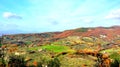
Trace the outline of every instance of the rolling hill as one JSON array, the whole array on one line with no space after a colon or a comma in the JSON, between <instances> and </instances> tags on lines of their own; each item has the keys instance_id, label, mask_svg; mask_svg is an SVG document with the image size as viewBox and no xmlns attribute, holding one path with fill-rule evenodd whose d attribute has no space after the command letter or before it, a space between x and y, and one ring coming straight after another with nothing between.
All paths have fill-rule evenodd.
<instances>
[{"instance_id":1,"label":"rolling hill","mask_svg":"<svg viewBox=\"0 0 120 67\"><path fill-rule=\"evenodd\" d=\"M103 39L109 41L113 40L119 37L120 37L120 26L114 26L110 27L100 27L86 28L80 28L69 30L68 30L61 32L50 32L42 33L28 34L17 34L7 35L3 35L3 44L11 43L15 43L22 42L27 43L31 42L35 44L39 44L48 43L64 38L65 38L69 36L75 36L90 37L95 37Z\"/></svg>"}]
</instances>

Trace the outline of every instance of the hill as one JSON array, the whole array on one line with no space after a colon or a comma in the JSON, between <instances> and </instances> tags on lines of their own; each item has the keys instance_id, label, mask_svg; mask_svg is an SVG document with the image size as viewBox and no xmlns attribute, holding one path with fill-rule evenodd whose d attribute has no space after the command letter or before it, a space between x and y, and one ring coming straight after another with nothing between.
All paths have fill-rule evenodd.
<instances>
[{"instance_id":1,"label":"hill","mask_svg":"<svg viewBox=\"0 0 120 67\"><path fill-rule=\"evenodd\" d=\"M89 28L80 28L71 30L65 31L59 34L54 36L54 38L64 38L70 36L78 36L89 37L93 36L94 37L102 38L106 40L110 40L108 41L115 39L116 37L120 37L119 34L120 36L120 26L113 26L111 27L103 27Z\"/></svg>"},{"instance_id":2,"label":"hill","mask_svg":"<svg viewBox=\"0 0 120 67\"><path fill-rule=\"evenodd\" d=\"M60 67L58 66L65 67L106 67L119 67L120 63L120 26L113 26L111 27L103 27L85 28L80 28L68 30L61 32L49 32L43 33L25 34L3 35L0 39L0 40L2 43L0 49L0 57L1 55L0 62L0 66L4 64L4 65L8 65L6 64L13 66L17 65L20 67L22 67L19 65L25 64L23 65L29 67L33 66L37 67L41 67L44 65L53 67L54 65L58 65L54 67ZM3 62L1 61L5 61L5 63ZM3 55L3 59L2 57ZM19 60L21 61L18 61ZM23 60L25 61L22 61ZM116 65L118 66L115 66Z\"/></svg>"},{"instance_id":3,"label":"hill","mask_svg":"<svg viewBox=\"0 0 120 67\"><path fill-rule=\"evenodd\" d=\"M120 26L113 26L111 27L100 27L86 28L80 28L69 30L68 30L61 32L50 32L42 33L28 34L17 34L7 35L3 35L3 44L21 44L19 43L24 44L22 43L27 44L31 44L29 43L38 44L49 43L60 39L65 38L69 36L74 36L89 37L95 37L100 38L107 41L111 41L119 37L120 37Z\"/></svg>"}]
</instances>

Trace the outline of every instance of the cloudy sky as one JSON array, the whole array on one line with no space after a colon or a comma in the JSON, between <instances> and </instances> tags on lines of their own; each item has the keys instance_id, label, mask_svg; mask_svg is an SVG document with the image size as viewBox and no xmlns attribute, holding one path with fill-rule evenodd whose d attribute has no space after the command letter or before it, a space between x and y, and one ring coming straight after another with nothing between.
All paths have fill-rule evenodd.
<instances>
[{"instance_id":1,"label":"cloudy sky","mask_svg":"<svg viewBox=\"0 0 120 67\"><path fill-rule=\"evenodd\" d=\"M62 31L68 29L72 29L82 27L92 27L103 26L107 26L120 25L120 0L0 0L0 33L4 34L7 33L34 33L43 32L58 31Z\"/></svg>"}]
</instances>

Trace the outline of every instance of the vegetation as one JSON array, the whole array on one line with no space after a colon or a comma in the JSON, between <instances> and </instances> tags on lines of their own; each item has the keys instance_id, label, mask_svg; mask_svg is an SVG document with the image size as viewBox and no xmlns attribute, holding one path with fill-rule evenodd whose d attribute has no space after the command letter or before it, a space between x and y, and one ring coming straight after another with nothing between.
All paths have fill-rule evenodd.
<instances>
[{"instance_id":1,"label":"vegetation","mask_svg":"<svg viewBox=\"0 0 120 67\"><path fill-rule=\"evenodd\" d=\"M113 61L111 65L113 67L119 67L120 61L120 54L119 54L115 52L111 54L110 57L112 60L113 58Z\"/></svg>"},{"instance_id":2,"label":"vegetation","mask_svg":"<svg viewBox=\"0 0 120 67\"><path fill-rule=\"evenodd\" d=\"M0 67L41 67L119 67L120 63L120 40L119 31L117 31L117 33L115 29L116 34L110 32L113 31L109 28L105 28L105 31L102 27L94 29L90 28L82 28L68 31L62 32L48 33L34 34L30 34L8 35L4 36L2 41L1 39L0 42L3 41L0 44ZM104 38L101 38L100 35L105 35ZM106 30L106 29L110 29L111 30Z\"/></svg>"},{"instance_id":3,"label":"vegetation","mask_svg":"<svg viewBox=\"0 0 120 67\"><path fill-rule=\"evenodd\" d=\"M88 28L79 28L81 29L76 29L76 32L87 32L88 30Z\"/></svg>"},{"instance_id":4,"label":"vegetation","mask_svg":"<svg viewBox=\"0 0 120 67\"><path fill-rule=\"evenodd\" d=\"M20 56L10 56L8 64L8 67L26 67L26 63L24 59L24 57Z\"/></svg>"},{"instance_id":5,"label":"vegetation","mask_svg":"<svg viewBox=\"0 0 120 67\"><path fill-rule=\"evenodd\" d=\"M59 59L55 57L55 58L49 61L48 66L49 67L60 67L60 63Z\"/></svg>"},{"instance_id":6,"label":"vegetation","mask_svg":"<svg viewBox=\"0 0 120 67\"><path fill-rule=\"evenodd\" d=\"M66 46L54 45L48 45L46 46L42 46L43 49L49 50L55 52L63 52L68 50L70 48Z\"/></svg>"},{"instance_id":7,"label":"vegetation","mask_svg":"<svg viewBox=\"0 0 120 67\"><path fill-rule=\"evenodd\" d=\"M2 45L2 38L0 36L0 48Z\"/></svg>"}]
</instances>

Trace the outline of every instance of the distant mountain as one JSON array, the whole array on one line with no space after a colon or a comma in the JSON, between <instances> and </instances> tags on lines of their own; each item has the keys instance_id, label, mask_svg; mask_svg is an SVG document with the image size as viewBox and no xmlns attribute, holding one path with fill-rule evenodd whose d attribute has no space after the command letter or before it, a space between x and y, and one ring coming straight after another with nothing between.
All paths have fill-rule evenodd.
<instances>
[{"instance_id":1,"label":"distant mountain","mask_svg":"<svg viewBox=\"0 0 120 67\"><path fill-rule=\"evenodd\" d=\"M31 43L32 42L34 44L38 44L49 43L54 41L57 40L53 38L54 36L59 34L62 32L48 32L44 33L39 33L25 34L15 34L7 35L3 35L4 40L3 38L3 44L9 44L7 43L11 44L9 43L14 44L23 43L21 44L26 43Z\"/></svg>"},{"instance_id":2,"label":"distant mountain","mask_svg":"<svg viewBox=\"0 0 120 67\"><path fill-rule=\"evenodd\" d=\"M12 32L13 33L12 35L3 35L4 39L4 41L3 39L4 43L18 43L16 42L21 41L25 43L28 42L32 42L34 44L38 44L49 43L60 39L65 38L69 36L74 36L89 37L95 37L100 38L105 40L110 41L114 39L119 37L120 39L120 26L114 26L110 27L94 27L84 28L80 28L69 30L68 30L61 32L52 32L40 33L28 34L13 34L15 33L16 33L16 31ZM12 34L11 33L11 31L6 31L6 32L4 31L5 34L10 34L8 33ZM22 32L21 30L20 32Z\"/></svg>"},{"instance_id":3,"label":"distant mountain","mask_svg":"<svg viewBox=\"0 0 120 67\"><path fill-rule=\"evenodd\" d=\"M12 34L23 33L25 31L19 30L0 30L0 36L3 35L8 35Z\"/></svg>"}]
</instances>

